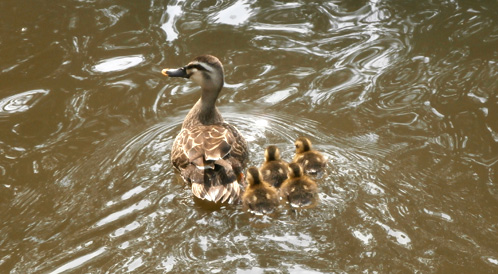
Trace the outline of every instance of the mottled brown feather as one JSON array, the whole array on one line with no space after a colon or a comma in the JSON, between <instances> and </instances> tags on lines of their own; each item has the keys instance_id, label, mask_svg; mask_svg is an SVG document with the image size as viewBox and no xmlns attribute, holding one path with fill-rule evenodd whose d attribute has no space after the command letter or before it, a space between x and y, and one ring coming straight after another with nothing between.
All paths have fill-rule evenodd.
<instances>
[{"instance_id":1,"label":"mottled brown feather","mask_svg":"<svg viewBox=\"0 0 498 274\"><path fill-rule=\"evenodd\" d=\"M241 186L243 177L242 172L248 157L247 143L235 127L225 122L215 106L216 98L223 85L223 69L221 63L215 56L204 55L196 58L184 68L190 76L194 74L193 78L202 86L202 94L201 98L188 113L182 125L182 129L174 141L171 153L171 161L174 167L179 170L184 180L192 185L192 192L198 198L216 202L236 202L240 197L242 191ZM204 70L195 69L195 66L210 66Z\"/></svg>"}]
</instances>

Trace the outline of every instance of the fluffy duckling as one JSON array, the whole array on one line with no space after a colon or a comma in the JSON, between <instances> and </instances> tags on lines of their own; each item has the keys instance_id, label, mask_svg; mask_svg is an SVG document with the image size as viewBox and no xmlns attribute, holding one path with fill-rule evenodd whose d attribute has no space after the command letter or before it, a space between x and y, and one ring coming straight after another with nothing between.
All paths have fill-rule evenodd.
<instances>
[{"instance_id":1,"label":"fluffy duckling","mask_svg":"<svg viewBox=\"0 0 498 274\"><path fill-rule=\"evenodd\" d=\"M318 189L317 185L314 181L304 174L302 169L300 165L296 163L290 163L289 166L289 178L285 181L283 183L280 189L281 196L289 201L290 205L293 207L304 207L312 205L316 200Z\"/></svg>"},{"instance_id":2,"label":"fluffy duckling","mask_svg":"<svg viewBox=\"0 0 498 274\"><path fill-rule=\"evenodd\" d=\"M244 208L254 213L259 215L272 213L279 205L279 198L277 190L267 182L263 180L260 171L255 167L250 167L247 171L246 180L248 184L247 188L242 197L242 201Z\"/></svg>"},{"instance_id":3,"label":"fluffy duckling","mask_svg":"<svg viewBox=\"0 0 498 274\"><path fill-rule=\"evenodd\" d=\"M280 153L279 148L273 145L269 145L265 150L265 160L260 168L260 170L264 180L272 184L274 187L279 188L283 181L287 180L288 163L280 158Z\"/></svg>"},{"instance_id":4,"label":"fluffy duckling","mask_svg":"<svg viewBox=\"0 0 498 274\"><path fill-rule=\"evenodd\" d=\"M326 163L326 158L319 152L315 150L312 150L312 146L310 140L304 137L299 137L295 142L296 153L292 161L301 165L305 173L312 175L316 175L320 174L324 170Z\"/></svg>"},{"instance_id":5,"label":"fluffy duckling","mask_svg":"<svg viewBox=\"0 0 498 274\"><path fill-rule=\"evenodd\" d=\"M181 130L174 141L171 153L171 161L174 167L178 170L185 181L191 184L193 194L200 199L215 202L225 202L232 203L239 200L241 193L241 185L243 181L243 170L248 158L248 151L246 141L235 127L225 122L215 105L218 96L224 84L224 76L222 64L216 57L209 55L203 55L196 58L185 66L177 69L163 69L162 74L169 77L179 77L189 79L201 86L201 97L188 113L183 122Z\"/></svg>"}]
</instances>

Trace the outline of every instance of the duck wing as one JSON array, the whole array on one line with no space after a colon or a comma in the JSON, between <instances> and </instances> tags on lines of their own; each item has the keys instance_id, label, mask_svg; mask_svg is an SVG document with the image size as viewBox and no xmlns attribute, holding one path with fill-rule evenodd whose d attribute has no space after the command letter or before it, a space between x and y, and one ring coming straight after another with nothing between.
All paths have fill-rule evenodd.
<instances>
[{"instance_id":1,"label":"duck wing","mask_svg":"<svg viewBox=\"0 0 498 274\"><path fill-rule=\"evenodd\" d=\"M192 191L196 197L216 202L219 201L235 201L241 193L239 182L243 166L247 160L247 146L245 140L235 128L228 124L222 124L218 125L203 125L182 129L174 142L171 156L171 160L174 166L180 171L182 176L185 181L192 184Z\"/></svg>"},{"instance_id":2,"label":"duck wing","mask_svg":"<svg viewBox=\"0 0 498 274\"><path fill-rule=\"evenodd\" d=\"M192 163L199 169L213 169L214 161L224 158L232 149L231 143L235 141L232 133L225 127L218 125L212 125L208 126L199 126L188 129L182 129L178 136L176 138L173 146L171 158L173 165L180 170L185 168Z\"/></svg>"},{"instance_id":3,"label":"duck wing","mask_svg":"<svg viewBox=\"0 0 498 274\"><path fill-rule=\"evenodd\" d=\"M245 140L236 127L227 123L222 123L224 124L220 125L227 129L230 134L230 140L229 145L230 143L231 147L230 155L236 159L241 163L239 164L243 166L247 163L248 157L248 151L247 144Z\"/></svg>"}]
</instances>

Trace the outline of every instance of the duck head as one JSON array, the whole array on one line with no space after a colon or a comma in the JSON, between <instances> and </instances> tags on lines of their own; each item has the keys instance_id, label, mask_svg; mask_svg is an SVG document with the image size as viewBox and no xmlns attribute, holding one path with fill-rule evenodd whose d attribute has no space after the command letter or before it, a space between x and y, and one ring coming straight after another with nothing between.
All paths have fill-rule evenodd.
<instances>
[{"instance_id":1,"label":"duck head","mask_svg":"<svg viewBox=\"0 0 498 274\"><path fill-rule=\"evenodd\" d=\"M312 150L311 149L311 144L310 140L305 137L299 137L295 142L296 153L301 153Z\"/></svg>"},{"instance_id":2,"label":"duck head","mask_svg":"<svg viewBox=\"0 0 498 274\"><path fill-rule=\"evenodd\" d=\"M299 177L303 176L303 172L301 166L299 164L295 163L291 163L290 165L289 163L289 171L288 176L292 178Z\"/></svg>"},{"instance_id":3,"label":"duck head","mask_svg":"<svg viewBox=\"0 0 498 274\"><path fill-rule=\"evenodd\" d=\"M280 158L280 153L278 147L274 146L275 145L271 145L267 147L265 151L265 159L267 162L270 161L279 160Z\"/></svg>"},{"instance_id":4,"label":"duck head","mask_svg":"<svg viewBox=\"0 0 498 274\"><path fill-rule=\"evenodd\" d=\"M247 173L246 180L249 186L256 185L260 184L262 182L262 178L258 168L254 167L250 167L249 169L248 167Z\"/></svg>"},{"instance_id":5,"label":"duck head","mask_svg":"<svg viewBox=\"0 0 498 274\"><path fill-rule=\"evenodd\" d=\"M223 86L224 82L224 76L223 67L219 59L214 56L210 55L202 55L197 57L192 61L185 66L176 69L172 69L166 68L162 70L162 74L169 77L180 77L190 79L200 86L204 90L215 90L219 92Z\"/></svg>"}]
</instances>

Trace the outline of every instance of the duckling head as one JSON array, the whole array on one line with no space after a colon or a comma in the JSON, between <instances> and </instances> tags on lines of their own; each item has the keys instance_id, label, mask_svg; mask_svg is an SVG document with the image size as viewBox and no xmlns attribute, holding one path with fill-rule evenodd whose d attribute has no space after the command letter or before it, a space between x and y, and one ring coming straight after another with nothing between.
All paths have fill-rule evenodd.
<instances>
[{"instance_id":1,"label":"duckling head","mask_svg":"<svg viewBox=\"0 0 498 274\"><path fill-rule=\"evenodd\" d=\"M295 163L291 163L290 165L289 163L289 177L293 178L295 177L299 177L303 176L303 173L302 168L299 164Z\"/></svg>"},{"instance_id":2,"label":"duckling head","mask_svg":"<svg viewBox=\"0 0 498 274\"><path fill-rule=\"evenodd\" d=\"M276 160L280 160L280 153L279 148L273 145L271 145L267 147L265 151L265 161L267 162Z\"/></svg>"},{"instance_id":3,"label":"duckling head","mask_svg":"<svg viewBox=\"0 0 498 274\"><path fill-rule=\"evenodd\" d=\"M301 153L312 150L311 149L311 144L310 140L305 137L299 137L295 142L296 153Z\"/></svg>"},{"instance_id":4,"label":"duckling head","mask_svg":"<svg viewBox=\"0 0 498 274\"><path fill-rule=\"evenodd\" d=\"M202 55L197 57L192 61L185 66L176 69L172 69L166 68L162 70L162 74L169 77L180 77L190 79L200 86L204 90L214 90L219 91L223 87L224 81L224 76L223 67L219 59L214 56L210 55Z\"/></svg>"},{"instance_id":5,"label":"duckling head","mask_svg":"<svg viewBox=\"0 0 498 274\"><path fill-rule=\"evenodd\" d=\"M262 178L258 168L254 167L250 167L247 171L246 180L249 186L257 185L261 183L262 182Z\"/></svg>"}]
</instances>

